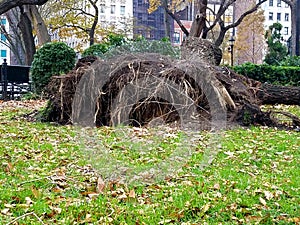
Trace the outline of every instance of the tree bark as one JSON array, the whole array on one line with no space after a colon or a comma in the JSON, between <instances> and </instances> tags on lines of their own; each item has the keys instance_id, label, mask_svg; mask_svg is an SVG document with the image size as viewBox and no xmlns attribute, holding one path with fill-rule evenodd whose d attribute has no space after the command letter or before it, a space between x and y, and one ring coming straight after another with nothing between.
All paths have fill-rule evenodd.
<instances>
[{"instance_id":1,"label":"tree bark","mask_svg":"<svg viewBox=\"0 0 300 225\"><path fill-rule=\"evenodd\" d=\"M27 12L25 12L23 6L21 6L20 9L21 13L20 16L20 20L19 24L18 24L22 34L22 37L23 43L27 43L25 45L25 64L30 66L33 60L33 57L36 51L35 46L33 34L32 25L31 21L27 14Z\"/></svg>"},{"instance_id":2,"label":"tree bark","mask_svg":"<svg viewBox=\"0 0 300 225\"><path fill-rule=\"evenodd\" d=\"M286 86L278 86L267 84L263 84L257 93L257 97L261 102L261 104L269 104L273 105L276 104L295 105L299 105L300 107L300 87Z\"/></svg>"},{"instance_id":3,"label":"tree bark","mask_svg":"<svg viewBox=\"0 0 300 225\"><path fill-rule=\"evenodd\" d=\"M27 5L41 5L45 4L48 0L0 0L0 15L1 15L13 8L20 6Z\"/></svg>"},{"instance_id":4,"label":"tree bark","mask_svg":"<svg viewBox=\"0 0 300 225\"><path fill-rule=\"evenodd\" d=\"M41 46L46 43L51 41L50 35L49 35L47 27L45 23L38 10L36 5L32 5L30 6L29 7L30 13L37 36L38 41L38 45Z\"/></svg>"},{"instance_id":5,"label":"tree bark","mask_svg":"<svg viewBox=\"0 0 300 225\"><path fill-rule=\"evenodd\" d=\"M95 30L97 26L99 17L99 12L96 2L97 4L97 0L95 1L89 0L89 1L92 5L95 11L95 15L93 19L93 23L91 28L89 32L90 44L90 46L94 44L95 42Z\"/></svg>"},{"instance_id":6,"label":"tree bark","mask_svg":"<svg viewBox=\"0 0 300 225\"><path fill-rule=\"evenodd\" d=\"M165 36L169 38L171 40L170 22L169 15L166 9L167 9L168 5L168 0L162 0L162 6L164 10L164 22L165 32Z\"/></svg>"},{"instance_id":7,"label":"tree bark","mask_svg":"<svg viewBox=\"0 0 300 225\"><path fill-rule=\"evenodd\" d=\"M206 18L207 0L199 0L198 5L198 12L195 16L194 20L191 27L190 34L191 37L200 37L201 34L205 26Z\"/></svg>"}]
</instances>

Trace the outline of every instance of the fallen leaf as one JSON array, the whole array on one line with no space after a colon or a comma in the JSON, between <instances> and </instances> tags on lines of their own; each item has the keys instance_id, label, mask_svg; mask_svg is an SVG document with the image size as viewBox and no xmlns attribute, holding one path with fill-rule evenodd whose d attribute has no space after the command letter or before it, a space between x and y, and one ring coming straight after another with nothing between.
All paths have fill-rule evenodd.
<instances>
[{"instance_id":1,"label":"fallen leaf","mask_svg":"<svg viewBox=\"0 0 300 225\"><path fill-rule=\"evenodd\" d=\"M10 172L13 170L13 165L11 163L7 163L5 170L5 172L9 173Z\"/></svg>"},{"instance_id":2,"label":"fallen leaf","mask_svg":"<svg viewBox=\"0 0 300 225\"><path fill-rule=\"evenodd\" d=\"M264 191L265 198L268 200L272 199L274 196L271 192L267 191Z\"/></svg>"},{"instance_id":3,"label":"fallen leaf","mask_svg":"<svg viewBox=\"0 0 300 225\"><path fill-rule=\"evenodd\" d=\"M26 204L29 205L33 203L33 202L30 197L25 197Z\"/></svg>"},{"instance_id":4,"label":"fallen leaf","mask_svg":"<svg viewBox=\"0 0 300 225\"><path fill-rule=\"evenodd\" d=\"M6 208L2 210L1 211L2 214L7 215L10 209L11 208Z\"/></svg>"},{"instance_id":5,"label":"fallen leaf","mask_svg":"<svg viewBox=\"0 0 300 225\"><path fill-rule=\"evenodd\" d=\"M129 196L131 198L135 198L136 196L134 189L130 190L128 197Z\"/></svg>"},{"instance_id":6,"label":"fallen leaf","mask_svg":"<svg viewBox=\"0 0 300 225\"><path fill-rule=\"evenodd\" d=\"M261 197L260 196L259 200L262 205L266 206L267 204L265 200Z\"/></svg>"},{"instance_id":7,"label":"fallen leaf","mask_svg":"<svg viewBox=\"0 0 300 225\"><path fill-rule=\"evenodd\" d=\"M40 195L40 193L38 189L37 189L33 186L31 186L31 190L35 198L38 198Z\"/></svg>"},{"instance_id":8,"label":"fallen leaf","mask_svg":"<svg viewBox=\"0 0 300 225\"><path fill-rule=\"evenodd\" d=\"M96 189L97 193L103 193L105 187L105 183L101 177L98 177L97 181L97 185Z\"/></svg>"},{"instance_id":9,"label":"fallen leaf","mask_svg":"<svg viewBox=\"0 0 300 225\"><path fill-rule=\"evenodd\" d=\"M219 183L215 183L217 184L214 184L213 188L216 190L219 190L220 188L220 187Z\"/></svg>"}]
</instances>

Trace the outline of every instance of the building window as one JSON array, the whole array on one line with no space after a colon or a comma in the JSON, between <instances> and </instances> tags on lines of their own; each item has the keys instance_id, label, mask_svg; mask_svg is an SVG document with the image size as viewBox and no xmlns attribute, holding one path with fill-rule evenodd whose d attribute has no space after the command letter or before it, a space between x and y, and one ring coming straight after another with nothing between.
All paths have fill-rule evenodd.
<instances>
[{"instance_id":1,"label":"building window","mask_svg":"<svg viewBox=\"0 0 300 225\"><path fill-rule=\"evenodd\" d=\"M5 41L4 42L7 40L5 35L2 33L1 34L1 38L0 36L1 41Z\"/></svg>"},{"instance_id":2,"label":"building window","mask_svg":"<svg viewBox=\"0 0 300 225\"><path fill-rule=\"evenodd\" d=\"M290 34L287 32L289 32L289 28L288 27L284 27L284 33L282 34L286 35Z\"/></svg>"},{"instance_id":3,"label":"building window","mask_svg":"<svg viewBox=\"0 0 300 225\"><path fill-rule=\"evenodd\" d=\"M277 0L277 7L281 7L281 0Z\"/></svg>"},{"instance_id":4,"label":"building window","mask_svg":"<svg viewBox=\"0 0 300 225\"><path fill-rule=\"evenodd\" d=\"M100 13L105 13L105 4L100 4Z\"/></svg>"},{"instance_id":5,"label":"building window","mask_svg":"<svg viewBox=\"0 0 300 225\"><path fill-rule=\"evenodd\" d=\"M6 25L6 19L2 18L1 21L1 25Z\"/></svg>"},{"instance_id":6,"label":"building window","mask_svg":"<svg viewBox=\"0 0 300 225\"><path fill-rule=\"evenodd\" d=\"M277 21L281 21L281 13L277 13Z\"/></svg>"},{"instance_id":7,"label":"building window","mask_svg":"<svg viewBox=\"0 0 300 225\"><path fill-rule=\"evenodd\" d=\"M115 10L116 6L115 5L111 5L111 14L115 14Z\"/></svg>"},{"instance_id":8,"label":"building window","mask_svg":"<svg viewBox=\"0 0 300 225\"><path fill-rule=\"evenodd\" d=\"M273 0L269 0L269 6L273 6Z\"/></svg>"},{"instance_id":9,"label":"building window","mask_svg":"<svg viewBox=\"0 0 300 225\"><path fill-rule=\"evenodd\" d=\"M285 13L285 21L289 21L289 13Z\"/></svg>"},{"instance_id":10,"label":"building window","mask_svg":"<svg viewBox=\"0 0 300 225\"><path fill-rule=\"evenodd\" d=\"M269 12L269 20L273 20L273 12Z\"/></svg>"},{"instance_id":11,"label":"building window","mask_svg":"<svg viewBox=\"0 0 300 225\"><path fill-rule=\"evenodd\" d=\"M120 15L125 15L125 6L120 6Z\"/></svg>"},{"instance_id":12,"label":"building window","mask_svg":"<svg viewBox=\"0 0 300 225\"><path fill-rule=\"evenodd\" d=\"M176 32L174 32L174 43L179 44L180 44L180 33Z\"/></svg>"},{"instance_id":13,"label":"building window","mask_svg":"<svg viewBox=\"0 0 300 225\"><path fill-rule=\"evenodd\" d=\"M7 51L5 50L1 50L1 57L7 57Z\"/></svg>"}]
</instances>

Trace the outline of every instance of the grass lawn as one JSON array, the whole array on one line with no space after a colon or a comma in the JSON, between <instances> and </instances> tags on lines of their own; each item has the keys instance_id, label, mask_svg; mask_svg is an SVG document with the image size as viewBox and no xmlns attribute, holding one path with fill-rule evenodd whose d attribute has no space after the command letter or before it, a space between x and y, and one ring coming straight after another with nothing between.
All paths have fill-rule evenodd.
<instances>
[{"instance_id":1,"label":"grass lawn","mask_svg":"<svg viewBox=\"0 0 300 225\"><path fill-rule=\"evenodd\" d=\"M153 182L138 182L130 183L114 180L106 180L103 174L111 169L109 160L101 162L102 167L96 164L102 159L95 154L88 155L86 149L82 150L77 131L72 126L59 126L46 123L28 122L19 116L39 107L41 102L18 102L0 103L0 224L168 224L300 224L300 133L295 131L283 131L271 128L259 127L233 129L224 132L219 140L219 151L210 164L202 167L211 134L201 131L190 143L194 150L191 156L174 174ZM101 144L114 163L122 162L132 169L125 172L129 174L168 159L174 149L183 149L182 133L171 130L165 131L154 129L122 129L123 134L112 128L103 127L93 131ZM290 107L293 113L300 115L300 107Z\"/></svg>"}]
</instances>

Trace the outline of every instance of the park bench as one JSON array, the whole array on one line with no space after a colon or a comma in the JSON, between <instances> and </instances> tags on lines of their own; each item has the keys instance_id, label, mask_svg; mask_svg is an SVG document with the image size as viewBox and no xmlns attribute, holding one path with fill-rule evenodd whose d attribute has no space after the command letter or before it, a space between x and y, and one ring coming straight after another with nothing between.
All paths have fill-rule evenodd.
<instances>
[{"instance_id":1,"label":"park bench","mask_svg":"<svg viewBox=\"0 0 300 225\"><path fill-rule=\"evenodd\" d=\"M0 66L1 70L0 91L0 99L3 100L13 100L21 97L21 95L25 94L31 91L32 91L32 87L29 76L30 68L30 66L25 66L7 65L6 60L7 59L4 59L4 63Z\"/></svg>"}]
</instances>

